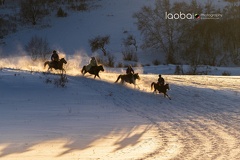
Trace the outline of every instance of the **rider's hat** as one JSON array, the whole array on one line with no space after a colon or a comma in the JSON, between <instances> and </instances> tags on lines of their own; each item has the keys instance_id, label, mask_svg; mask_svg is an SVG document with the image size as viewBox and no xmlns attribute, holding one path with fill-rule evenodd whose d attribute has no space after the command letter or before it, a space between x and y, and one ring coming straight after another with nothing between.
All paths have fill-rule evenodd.
<instances>
[{"instance_id":1,"label":"rider's hat","mask_svg":"<svg viewBox=\"0 0 240 160\"><path fill-rule=\"evenodd\" d=\"M53 50L53 53L57 53L57 51L55 50Z\"/></svg>"},{"instance_id":2,"label":"rider's hat","mask_svg":"<svg viewBox=\"0 0 240 160\"><path fill-rule=\"evenodd\" d=\"M159 77L161 77L161 74L159 74Z\"/></svg>"}]
</instances>

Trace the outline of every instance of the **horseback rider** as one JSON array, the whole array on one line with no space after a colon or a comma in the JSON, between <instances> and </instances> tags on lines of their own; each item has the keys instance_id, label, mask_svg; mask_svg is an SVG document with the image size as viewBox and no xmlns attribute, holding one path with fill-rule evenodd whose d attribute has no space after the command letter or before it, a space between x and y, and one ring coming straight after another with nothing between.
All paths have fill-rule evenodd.
<instances>
[{"instance_id":1,"label":"horseback rider","mask_svg":"<svg viewBox=\"0 0 240 160\"><path fill-rule=\"evenodd\" d=\"M161 87L164 86L165 82L164 77L163 79L160 73L159 76L157 84Z\"/></svg>"},{"instance_id":2,"label":"horseback rider","mask_svg":"<svg viewBox=\"0 0 240 160\"><path fill-rule=\"evenodd\" d=\"M91 57L91 59L89 63L86 67L86 71L89 71L92 67L97 66L98 66L98 65L97 61L95 57Z\"/></svg>"},{"instance_id":3,"label":"horseback rider","mask_svg":"<svg viewBox=\"0 0 240 160\"><path fill-rule=\"evenodd\" d=\"M51 59L55 66L58 64L59 59L59 55L58 55L56 50L53 50L53 55L52 53Z\"/></svg>"},{"instance_id":4,"label":"horseback rider","mask_svg":"<svg viewBox=\"0 0 240 160\"><path fill-rule=\"evenodd\" d=\"M131 65L128 65L127 69L126 70L126 74L130 77L128 78L132 78L131 79L132 84L134 82L134 78L133 74L134 76L134 71Z\"/></svg>"},{"instance_id":5,"label":"horseback rider","mask_svg":"<svg viewBox=\"0 0 240 160\"><path fill-rule=\"evenodd\" d=\"M131 75L129 74L133 75L134 73L134 71L131 66L132 65L128 65L126 72L127 75Z\"/></svg>"}]
</instances>

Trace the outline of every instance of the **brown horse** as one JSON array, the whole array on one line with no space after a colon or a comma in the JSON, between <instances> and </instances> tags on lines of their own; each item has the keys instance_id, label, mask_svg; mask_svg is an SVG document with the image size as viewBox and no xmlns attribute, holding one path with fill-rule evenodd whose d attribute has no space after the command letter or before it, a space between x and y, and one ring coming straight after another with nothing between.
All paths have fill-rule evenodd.
<instances>
[{"instance_id":1,"label":"brown horse","mask_svg":"<svg viewBox=\"0 0 240 160\"><path fill-rule=\"evenodd\" d=\"M91 69L87 71L86 69L86 65L85 67L84 65L81 71L81 72L84 76L87 72L90 74L95 75L94 78L95 80L96 76L100 78L101 79L99 75L100 70L101 71L104 71L104 69L102 65L98 65L100 66L93 66L90 68Z\"/></svg>"},{"instance_id":2,"label":"brown horse","mask_svg":"<svg viewBox=\"0 0 240 160\"><path fill-rule=\"evenodd\" d=\"M135 84L133 85L136 86L136 79L140 80L140 77L138 73L136 73L132 75L123 74L125 75L119 75L116 81L114 82L117 83L120 78L121 80L122 85L125 81L126 82L131 84Z\"/></svg>"},{"instance_id":3,"label":"brown horse","mask_svg":"<svg viewBox=\"0 0 240 160\"><path fill-rule=\"evenodd\" d=\"M67 64L67 61L63 58L61 58L58 62L48 61L47 61L44 63L44 67L45 69L46 65L50 66L48 68L48 72L51 68L51 71L53 67L55 70L61 70L63 75L63 72L67 73L66 72L63 67L63 64Z\"/></svg>"},{"instance_id":4,"label":"brown horse","mask_svg":"<svg viewBox=\"0 0 240 160\"><path fill-rule=\"evenodd\" d=\"M171 100L170 96L167 94L167 90L170 90L169 84L164 84L166 85L161 86L158 84L154 82L152 82L151 86L151 90L152 90L154 85L154 93L155 93L157 89L159 93L163 93L165 98L166 97L167 97Z\"/></svg>"}]
</instances>

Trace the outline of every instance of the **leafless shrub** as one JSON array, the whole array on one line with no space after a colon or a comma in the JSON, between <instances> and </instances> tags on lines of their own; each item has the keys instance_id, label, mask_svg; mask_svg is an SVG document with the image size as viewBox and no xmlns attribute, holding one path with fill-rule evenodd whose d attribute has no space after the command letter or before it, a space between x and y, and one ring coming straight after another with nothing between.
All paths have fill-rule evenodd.
<instances>
[{"instance_id":1,"label":"leafless shrub","mask_svg":"<svg viewBox=\"0 0 240 160\"><path fill-rule=\"evenodd\" d=\"M66 17L67 15L67 14L60 6L57 12L57 17Z\"/></svg>"},{"instance_id":2,"label":"leafless shrub","mask_svg":"<svg viewBox=\"0 0 240 160\"><path fill-rule=\"evenodd\" d=\"M224 76L231 76L231 73L227 71L225 71L221 74Z\"/></svg>"},{"instance_id":3,"label":"leafless shrub","mask_svg":"<svg viewBox=\"0 0 240 160\"><path fill-rule=\"evenodd\" d=\"M105 66L110 67L114 67L115 61L115 57L112 55L108 53L106 57L102 57L98 56L96 57L99 64L103 64Z\"/></svg>"},{"instance_id":4,"label":"leafless shrub","mask_svg":"<svg viewBox=\"0 0 240 160\"><path fill-rule=\"evenodd\" d=\"M0 17L0 27L1 25L0 30L0 39L2 39L7 35L10 33L15 32L16 32L17 26L16 24L9 20L7 20L3 18Z\"/></svg>"},{"instance_id":5,"label":"leafless shrub","mask_svg":"<svg viewBox=\"0 0 240 160\"><path fill-rule=\"evenodd\" d=\"M162 63L157 59L156 59L152 61L153 65L160 65Z\"/></svg>"},{"instance_id":6,"label":"leafless shrub","mask_svg":"<svg viewBox=\"0 0 240 160\"><path fill-rule=\"evenodd\" d=\"M184 74L182 65L177 65L175 69L175 70L174 74L179 75L180 75Z\"/></svg>"},{"instance_id":7,"label":"leafless shrub","mask_svg":"<svg viewBox=\"0 0 240 160\"><path fill-rule=\"evenodd\" d=\"M122 62L119 62L116 67L119 68L123 68L124 66Z\"/></svg>"},{"instance_id":8,"label":"leafless shrub","mask_svg":"<svg viewBox=\"0 0 240 160\"><path fill-rule=\"evenodd\" d=\"M129 61L133 61L138 62L138 58L135 50L128 48L126 48L123 52L122 50L123 60Z\"/></svg>"},{"instance_id":9,"label":"leafless shrub","mask_svg":"<svg viewBox=\"0 0 240 160\"><path fill-rule=\"evenodd\" d=\"M29 22L33 25L36 25L38 21L42 19L44 17L49 14L48 10L44 7L45 1L39 0L22 0L20 6L20 16L24 22Z\"/></svg>"},{"instance_id":10,"label":"leafless shrub","mask_svg":"<svg viewBox=\"0 0 240 160\"><path fill-rule=\"evenodd\" d=\"M106 35L108 36L98 36L94 38L89 40L89 42L92 52L97 51L99 49L101 49L105 57L107 54L107 50L106 52L105 46L110 43L110 36Z\"/></svg>"},{"instance_id":11,"label":"leafless shrub","mask_svg":"<svg viewBox=\"0 0 240 160\"><path fill-rule=\"evenodd\" d=\"M136 52L138 47L137 45L136 38L132 35L127 35L129 36L125 39L123 39L123 45L127 48L132 47L130 46L134 46Z\"/></svg>"},{"instance_id":12,"label":"leafless shrub","mask_svg":"<svg viewBox=\"0 0 240 160\"><path fill-rule=\"evenodd\" d=\"M26 46L25 47L26 50L33 60L41 59L42 60L46 60L46 57L49 53L50 55L50 49L49 44L47 40L37 36L33 36Z\"/></svg>"}]
</instances>

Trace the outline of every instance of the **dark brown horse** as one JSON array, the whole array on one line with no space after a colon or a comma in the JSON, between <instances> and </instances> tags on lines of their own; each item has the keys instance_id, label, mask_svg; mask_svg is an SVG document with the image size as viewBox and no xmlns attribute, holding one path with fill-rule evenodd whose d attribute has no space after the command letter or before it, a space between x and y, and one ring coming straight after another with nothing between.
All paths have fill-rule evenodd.
<instances>
[{"instance_id":1,"label":"dark brown horse","mask_svg":"<svg viewBox=\"0 0 240 160\"><path fill-rule=\"evenodd\" d=\"M152 90L154 86L154 92L155 94L157 89L159 93L163 93L165 98L166 97L167 97L171 100L170 96L167 94L167 90L170 90L169 84L164 84L166 85L161 86L158 84L154 82L152 82L151 86L151 90Z\"/></svg>"},{"instance_id":2,"label":"dark brown horse","mask_svg":"<svg viewBox=\"0 0 240 160\"><path fill-rule=\"evenodd\" d=\"M96 76L100 78L101 79L99 75L100 70L101 71L104 71L104 69L102 65L98 65L100 66L95 66L91 67L89 71L86 70L86 66L83 66L82 71L81 69L81 73L84 75L88 72L90 74L95 75L94 78L95 80Z\"/></svg>"},{"instance_id":3,"label":"dark brown horse","mask_svg":"<svg viewBox=\"0 0 240 160\"><path fill-rule=\"evenodd\" d=\"M138 73L136 73L132 75L123 74L125 75L119 75L116 81L114 82L117 83L120 78L121 80L122 85L125 81L126 82L131 84L135 84L133 85L136 86L136 79L140 80L140 77Z\"/></svg>"},{"instance_id":4,"label":"dark brown horse","mask_svg":"<svg viewBox=\"0 0 240 160\"><path fill-rule=\"evenodd\" d=\"M53 67L55 70L61 70L63 75L63 72L66 72L63 67L63 64L67 64L67 61L63 58L61 58L58 62L48 61L47 60L44 64L44 68L45 68L47 64L49 67L48 68L48 72L51 68L51 71Z\"/></svg>"}]
</instances>

